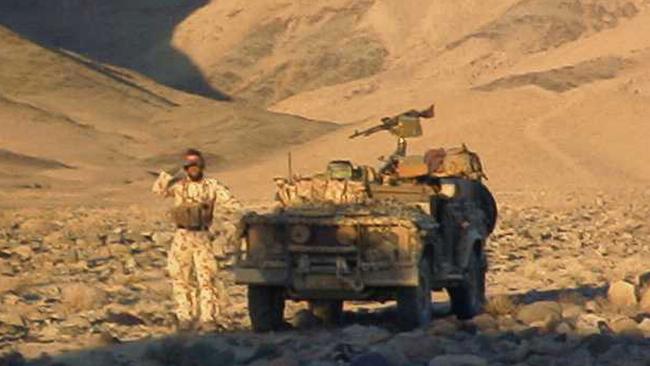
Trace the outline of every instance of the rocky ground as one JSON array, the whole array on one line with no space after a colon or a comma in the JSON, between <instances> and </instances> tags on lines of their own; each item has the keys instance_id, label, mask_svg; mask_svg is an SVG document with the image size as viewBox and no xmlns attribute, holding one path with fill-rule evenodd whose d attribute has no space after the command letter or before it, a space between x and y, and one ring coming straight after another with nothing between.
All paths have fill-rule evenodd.
<instances>
[{"instance_id":1,"label":"rocky ground","mask_svg":"<svg viewBox=\"0 0 650 366\"><path fill-rule=\"evenodd\" d=\"M348 304L343 325L332 328L317 326L301 304L291 304L286 315L295 329L275 334L257 335L248 331L244 289L233 284L226 271L225 279L230 297L226 322L229 331L217 334L174 334L172 307L165 270L165 257L173 229L162 215L134 207L123 209L93 209L89 208L3 211L0 215L0 354L0 365L291 365L614 365L650 365L650 273L650 257L649 196L627 204L603 197L589 205L563 210L503 206L500 224L490 243L489 301L485 314L465 323L447 315L445 303L436 304L436 320L428 328L401 334L392 325L394 310L390 304Z\"/></svg>"}]
</instances>

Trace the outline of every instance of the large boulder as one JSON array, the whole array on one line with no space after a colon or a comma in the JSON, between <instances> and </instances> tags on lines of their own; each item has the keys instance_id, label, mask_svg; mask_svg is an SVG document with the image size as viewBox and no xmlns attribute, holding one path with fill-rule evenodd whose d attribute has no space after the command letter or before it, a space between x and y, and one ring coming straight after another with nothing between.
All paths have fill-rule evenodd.
<instances>
[{"instance_id":1,"label":"large boulder","mask_svg":"<svg viewBox=\"0 0 650 366\"><path fill-rule=\"evenodd\" d=\"M556 302L550 301L542 301L522 306L519 310L516 316L518 320L527 325L542 324L547 324L551 323L558 324L562 319L562 305Z\"/></svg>"},{"instance_id":2,"label":"large boulder","mask_svg":"<svg viewBox=\"0 0 650 366\"><path fill-rule=\"evenodd\" d=\"M638 326L639 330L647 337L650 337L650 318L646 318L648 319L644 319Z\"/></svg>"},{"instance_id":3,"label":"large boulder","mask_svg":"<svg viewBox=\"0 0 650 366\"><path fill-rule=\"evenodd\" d=\"M636 289L635 285L626 281L618 281L610 284L607 294L607 298L612 305L622 308L631 307L636 306L638 302L636 295Z\"/></svg>"},{"instance_id":4,"label":"large boulder","mask_svg":"<svg viewBox=\"0 0 650 366\"><path fill-rule=\"evenodd\" d=\"M642 331L638 328L638 324L633 319L626 317L620 317L613 320L609 323L609 327L617 334L631 336L643 336Z\"/></svg>"}]
</instances>

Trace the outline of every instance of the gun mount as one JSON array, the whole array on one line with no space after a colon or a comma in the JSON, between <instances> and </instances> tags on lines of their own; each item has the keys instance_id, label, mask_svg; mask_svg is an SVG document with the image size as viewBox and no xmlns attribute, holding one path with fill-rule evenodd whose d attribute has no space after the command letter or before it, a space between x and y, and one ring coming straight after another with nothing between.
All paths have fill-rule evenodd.
<instances>
[{"instance_id":1,"label":"gun mount","mask_svg":"<svg viewBox=\"0 0 650 366\"><path fill-rule=\"evenodd\" d=\"M381 168L381 172L386 172L394 169L399 159L406 157L407 147L407 139L422 136L422 126L420 120L422 118L429 119L435 117L435 105L433 104L426 109L420 111L416 110L410 110L392 117L383 117L380 124L361 131L356 131L348 138L353 139L362 136L366 137L381 131L387 131L397 137L397 148L387 160L385 165Z\"/></svg>"}]
</instances>

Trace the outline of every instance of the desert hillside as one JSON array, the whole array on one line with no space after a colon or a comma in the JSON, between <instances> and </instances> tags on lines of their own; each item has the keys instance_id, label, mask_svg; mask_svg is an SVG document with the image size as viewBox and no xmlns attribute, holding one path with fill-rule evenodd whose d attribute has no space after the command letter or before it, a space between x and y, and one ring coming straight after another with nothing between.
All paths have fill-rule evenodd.
<instances>
[{"instance_id":1,"label":"desert hillside","mask_svg":"<svg viewBox=\"0 0 650 366\"><path fill-rule=\"evenodd\" d=\"M650 6L643 0L535 0L430 2L366 1L334 0L322 3L271 1L112 2L70 0L59 3L36 0L28 2L10 0L0 4L0 21L14 31L48 48L31 45L31 53L7 52L2 85L5 120L12 133L2 159L16 161L15 152L39 160L36 166L55 164L47 175L57 177L79 159L90 159L99 171L133 163L134 159L160 165L185 145L201 146L213 156L220 174L245 200L266 200L270 195L269 178L286 172L286 152L293 150L297 167L312 172L332 158L352 158L362 164L375 164L377 157L392 152L394 142L386 135L349 142L346 137L354 129L371 125L381 117L437 102L438 118L426 126L424 137L411 142L412 154L431 147L467 144L482 155L493 189L507 197L561 197L569 193L644 189L650 178L650 171L640 157L648 154L646 113L650 91ZM300 119L268 115L257 108L350 125L332 134L333 125L303 123ZM33 120L45 113L56 121L16 130L16 116ZM119 172L115 181L135 181L138 189L145 189L147 177ZM60 136L70 139L66 143L46 144L37 136ZM4 31L3 41L15 46L24 40ZM216 102L158 85L169 86L226 102ZM89 149L82 158L75 149L64 148L75 145ZM287 148L288 142L302 142L302 146ZM90 75L77 81L78 73ZM83 94L85 103L76 102Z\"/></svg>"},{"instance_id":2,"label":"desert hillside","mask_svg":"<svg viewBox=\"0 0 650 366\"><path fill-rule=\"evenodd\" d=\"M32 198L52 203L84 204L79 193L104 200L116 191L135 197L140 196L150 178L146 171L173 167L182 151L189 146L198 146L207 151L209 161L215 170L231 165L246 166L278 148L304 141L336 128L335 124L310 121L300 118L198 97L161 86L131 71L99 63L68 51L39 46L4 28L0 28L0 43L5 51L0 56L0 119L2 126L0 137L0 184L3 188L3 204L29 205Z\"/></svg>"}]
</instances>

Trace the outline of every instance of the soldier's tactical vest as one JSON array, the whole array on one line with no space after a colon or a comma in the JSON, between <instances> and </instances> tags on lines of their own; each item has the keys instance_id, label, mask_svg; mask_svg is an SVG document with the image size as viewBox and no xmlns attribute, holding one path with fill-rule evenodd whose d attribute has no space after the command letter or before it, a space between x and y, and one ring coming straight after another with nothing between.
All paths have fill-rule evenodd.
<instances>
[{"instance_id":1,"label":"soldier's tactical vest","mask_svg":"<svg viewBox=\"0 0 650 366\"><path fill-rule=\"evenodd\" d=\"M211 224L213 217L213 207L209 204L193 204L183 204L172 209L171 214L173 220L177 227L193 231L208 230Z\"/></svg>"}]
</instances>

